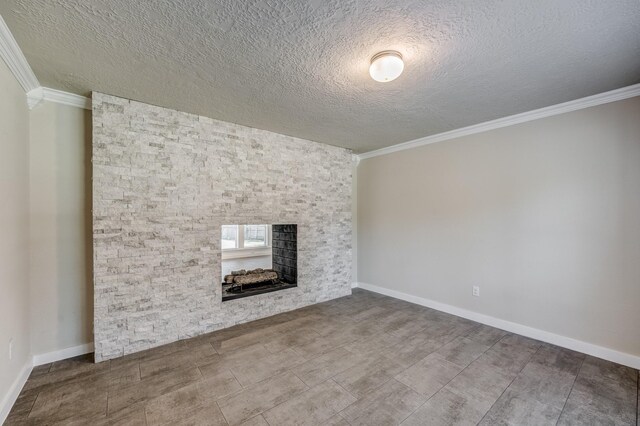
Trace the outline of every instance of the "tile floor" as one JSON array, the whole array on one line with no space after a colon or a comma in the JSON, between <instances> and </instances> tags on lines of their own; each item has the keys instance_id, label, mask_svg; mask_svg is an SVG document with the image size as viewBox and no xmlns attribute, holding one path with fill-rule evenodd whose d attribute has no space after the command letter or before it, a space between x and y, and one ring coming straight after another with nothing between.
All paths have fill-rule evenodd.
<instances>
[{"instance_id":1,"label":"tile floor","mask_svg":"<svg viewBox=\"0 0 640 426\"><path fill-rule=\"evenodd\" d=\"M302 424L341 425L507 425L637 425L638 410L638 371L384 296L356 289L350 296L95 365L88 355L35 368L7 421L8 425L32 424L99 425L294 425Z\"/></svg>"}]
</instances>

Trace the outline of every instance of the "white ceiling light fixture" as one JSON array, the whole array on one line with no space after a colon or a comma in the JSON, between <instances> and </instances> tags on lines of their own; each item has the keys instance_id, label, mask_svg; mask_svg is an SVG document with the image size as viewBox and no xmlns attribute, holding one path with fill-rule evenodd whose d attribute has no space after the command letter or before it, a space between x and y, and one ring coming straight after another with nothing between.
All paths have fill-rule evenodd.
<instances>
[{"instance_id":1,"label":"white ceiling light fixture","mask_svg":"<svg viewBox=\"0 0 640 426\"><path fill-rule=\"evenodd\" d=\"M400 76L404 69L404 63L401 55L398 51L386 50L378 53L371 58L371 64L369 70L371 77L378 82L389 82L394 80Z\"/></svg>"}]
</instances>

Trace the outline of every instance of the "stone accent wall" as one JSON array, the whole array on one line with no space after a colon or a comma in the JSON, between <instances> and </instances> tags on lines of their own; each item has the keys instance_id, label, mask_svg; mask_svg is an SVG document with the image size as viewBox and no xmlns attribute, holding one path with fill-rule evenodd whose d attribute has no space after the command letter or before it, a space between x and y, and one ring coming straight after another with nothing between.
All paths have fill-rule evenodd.
<instances>
[{"instance_id":1,"label":"stone accent wall","mask_svg":"<svg viewBox=\"0 0 640 426\"><path fill-rule=\"evenodd\" d=\"M96 361L102 361L226 327L350 294L351 290L351 151L102 94L93 93L93 223L94 245L94 332ZM221 273L220 226L226 223L297 223L297 287L285 290L221 303Z\"/></svg>"},{"instance_id":2,"label":"stone accent wall","mask_svg":"<svg viewBox=\"0 0 640 426\"><path fill-rule=\"evenodd\" d=\"M286 225L272 225L272 267L278 274L281 280L294 285L297 281L297 225L292 224Z\"/></svg>"}]
</instances>

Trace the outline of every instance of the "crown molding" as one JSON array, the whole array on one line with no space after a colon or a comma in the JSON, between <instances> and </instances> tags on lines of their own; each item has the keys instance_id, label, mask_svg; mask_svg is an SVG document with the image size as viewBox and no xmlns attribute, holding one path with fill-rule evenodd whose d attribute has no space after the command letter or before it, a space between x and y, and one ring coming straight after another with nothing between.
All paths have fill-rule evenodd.
<instances>
[{"instance_id":1,"label":"crown molding","mask_svg":"<svg viewBox=\"0 0 640 426\"><path fill-rule=\"evenodd\" d=\"M360 154L359 159L365 159L385 155L400 151L474 134L510 126L548 117L634 97L640 96L640 84L634 85L575 100L506 117L421 138L380 149Z\"/></svg>"},{"instance_id":2,"label":"crown molding","mask_svg":"<svg viewBox=\"0 0 640 426\"><path fill-rule=\"evenodd\" d=\"M38 87L29 91L28 91L26 95L27 99L27 103L30 110L31 110L44 101L44 87Z\"/></svg>"},{"instance_id":3,"label":"crown molding","mask_svg":"<svg viewBox=\"0 0 640 426\"><path fill-rule=\"evenodd\" d=\"M41 86L37 79L16 41L2 17L0 15L0 58L2 58L26 93Z\"/></svg>"},{"instance_id":4,"label":"crown molding","mask_svg":"<svg viewBox=\"0 0 640 426\"><path fill-rule=\"evenodd\" d=\"M27 93L27 102L31 110L42 102L47 101L53 102L69 106L91 110L91 99L86 97L58 90L44 87L39 87L32 90Z\"/></svg>"},{"instance_id":5,"label":"crown molding","mask_svg":"<svg viewBox=\"0 0 640 426\"><path fill-rule=\"evenodd\" d=\"M32 109L45 100L79 108L91 109L91 100L88 98L59 90L42 87L36 77L19 46L1 15L0 17L0 58L2 58L16 79L27 94L27 102L29 109Z\"/></svg>"}]
</instances>

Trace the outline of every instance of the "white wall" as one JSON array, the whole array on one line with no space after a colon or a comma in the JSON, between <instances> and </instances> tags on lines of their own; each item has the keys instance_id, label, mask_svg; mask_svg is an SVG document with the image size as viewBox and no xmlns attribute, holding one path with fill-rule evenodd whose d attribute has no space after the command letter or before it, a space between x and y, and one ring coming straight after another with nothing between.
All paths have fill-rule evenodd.
<instances>
[{"instance_id":1,"label":"white wall","mask_svg":"<svg viewBox=\"0 0 640 426\"><path fill-rule=\"evenodd\" d=\"M93 302L91 235L91 113L87 110L45 101L30 112L30 197L31 229L30 236L31 258L30 297L33 354L39 355L85 344L92 342Z\"/></svg>"},{"instance_id":2,"label":"white wall","mask_svg":"<svg viewBox=\"0 0 640 426\"><path fill-rule=\"evenodd\" d=\"M91 118L90 111L45 101L29 112L25 93L5 64L0 60L0 216L0 336L0 421L4 419L31 367L33 356L47 358L57 351L92 343L93 310L91 258ZM13 341L12 359L9 359L9 340Z\"/></svg>"},{"instance_id":3,"label":"white wall","mask_svg":"<svg viewBox=\"0 0 640 426\"><path fill-rule=\"evenodd\" d=\"M0 423L4 417L11 391L16 388L16 382L24 368L29 364L31 360L29 318L29 141L28 111L24 92L3 61L0 61ZM9 340L13 338L13 357L9 359Z\"/></svg>"},{"instance_id":4,"label":"white wall","mask_svg":"<svg viewBox=\"0 0 640 426\"><path fill-rule=\"evenodd\" d=\"M358 281L414 295L640 357L640 98L634 98L500 129L363 160L358 167ZM481 297L472 297L472 285L481 286Z\"/></svg>"}]
</instances>

